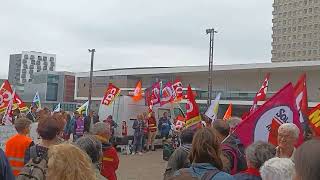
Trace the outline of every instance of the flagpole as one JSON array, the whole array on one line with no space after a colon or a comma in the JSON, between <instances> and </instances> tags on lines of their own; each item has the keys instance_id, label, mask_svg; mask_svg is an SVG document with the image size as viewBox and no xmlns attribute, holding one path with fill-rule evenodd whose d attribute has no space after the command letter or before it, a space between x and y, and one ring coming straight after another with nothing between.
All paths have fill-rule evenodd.
<instances>
[{"instance_id":1,"label":"flagpole","mask_svg":"<svg viewBox=\"0 0 320 180\"><path fill-rule=\"evenodd\" d=\"M213 77L213 54L214 38L214 34L218 32L213 29L215 28L210 28L212 29L206 29L206 34L210 34L210 38L209 53L209 62L208 79L208 98L207 102L208 108L211 104L212 97L212 93L213 87L212 89Z\"/></svg>"},{"instance_id":2,"label":"flagpole","mask_svg":"<svg viewBox=\"0 0 320 180\"><path fill-rule=\"evenodd\" d=\"M91 54L91 62L90 75L89 84L89 88L88 103L88 112L86 113L90 113L91 109L91 104L92 104L91 100L92 96L92 82L93 76L92 78L93 74L93 67L94 57L95 49L88 49L88 50Z\"/></svg>"}]
</instances>

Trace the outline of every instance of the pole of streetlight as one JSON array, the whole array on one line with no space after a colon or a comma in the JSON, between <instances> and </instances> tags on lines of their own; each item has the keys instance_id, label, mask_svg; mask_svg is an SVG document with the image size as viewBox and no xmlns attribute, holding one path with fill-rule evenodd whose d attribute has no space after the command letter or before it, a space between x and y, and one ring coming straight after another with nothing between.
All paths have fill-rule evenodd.
<instances>
[{"instance_id":1,"label":"pole of streetlight","mask_svg":"<svg viewBox=\"0 0 320 180\"><path fill-rule=\"evenodd\" d=\"M88 49L88 50L91 54L91 61L90 72L89 87L88 103L88 112L86 113L90 113L91 109L92 99L91 101L92 97L92 89L93 73L93 67L94 57L95 49Z\"/></svg>"},{"instance_id":2,"label":"pole of streetlight","mask_svg":"<svg viewBox=\"0 0 320 180\"><path fill-rule=\"evenodd\" d=\"M207 29L206 32L208 34L210 34L209 49L209 62L208 79L208 98L207 102L208 108L210 104L211 105L212 98L213 84L213 55L214 39L214 34L218 32L213 29L215 28L210 28L212 29Z\"/></svg>"}]
</instances>

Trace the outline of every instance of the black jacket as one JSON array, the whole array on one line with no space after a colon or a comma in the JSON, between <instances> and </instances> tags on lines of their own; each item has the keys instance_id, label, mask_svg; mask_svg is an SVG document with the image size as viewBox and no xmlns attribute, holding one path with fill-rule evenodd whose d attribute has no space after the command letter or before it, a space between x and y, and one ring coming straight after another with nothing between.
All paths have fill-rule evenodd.
<instances>
[{"instance_id":1,"label":"black jacket","mask_svg":"<svg viewBox=\"0 0 320 180\"><path fill-rule=\"evenodd\" d=\"M90 116L86 116L84 119L84 132L89 132L90 130L91 120ZM99 120L95 115L93 118L93 124L97 123L98 121L99 123Z\"/></svg>"},{"instance_id":2,"label":"black jacket","mask_svg":"<svg viewBox=\"0 0 320 180\"><path fill-rule=\"evenodd\" d=\"M0 151L0 179L7 180L15 180L15 178L12 171L11 167L8 160L5 155L5 154L1 148Z\"/></svg>"}]
</instances>

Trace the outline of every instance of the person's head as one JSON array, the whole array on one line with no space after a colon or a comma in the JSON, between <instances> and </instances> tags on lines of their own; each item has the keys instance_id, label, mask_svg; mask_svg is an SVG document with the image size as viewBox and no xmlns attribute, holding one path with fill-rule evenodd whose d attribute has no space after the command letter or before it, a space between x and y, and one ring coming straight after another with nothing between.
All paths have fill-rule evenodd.
<instances>
[{"instance_id":1,"label":"person's head","mask_svg":"<svg viewBox=\"0 0 320 180\"><path fill-rule=\"evenodd\" d=\"M77 119L81 116L80 115L78 111L74 111L74 115L75 119Z\"/></svg>"},{"instance_id":2,"label":"person's head","mask_svg":"<svg viewBox=\"0 0 320 180\"><path fill-rule=\"evenodd\" d=\"M221 142L228 136L230 132L230 128L228 124L227 125L226 121L219 119L220 120L216 120L212 123L212 127L218 132L219 137L219 141Z\"/></svg>"},{"instance_id":3,"label":"person's head","mask_svg":"<svg viewBox=\"0 0 320 180\"><path fill-rule=\"evenodd\" d=\"M22 112L18 109L20 108L17 108L13 110L13 115L16 116L20 116L18 115Z\"/></svg>"},{"instance_id":4,"label":"person's head","mask_svg":"<svg viewBox=\"0 0 320 180\"><path fill-rule=\"evenodd\" d=\"M168 117L168 113L166 112L164 112L163 115L164 118L167 118Z\"/></svg>"},{"instance_id":5,"label":"person's head","mask_svg":"<svg viewBox=\"0 0 320 180\"><path fill-rule=\"evenodd\" d=\"M246 158L248 167L259 169L266 161L276 156L276 150L274 146L268 143L260 141L258 141L254 143L247 147L246 152Z\"/></svg>"},{"instance_id":6,"label":"person's head","mask_svg":"<svg viewBox=\"0 0 320 180\"><path fill-rule=\"evenodd\" d=\"M77 146L81 149L86 152L91 159L93 164L97 165L101 162L102 154L102 145L100 141L94 136L90 135L79 138L76 142Z\"/></svg>"},{"instance_id":7,"label":"person's head","mask_svg":"<svg viewBox=\"0 0 320 180\"><path fill-rule=\"evenodd\" d=\"M63 124L64 126L63 122L53 115L40 120L38 123L37 131L40 137L44 140L49 140L47 141L55 140L59 134L62 130Z\"/></svg>"},{"instance_id":8,"label":"person's head","mask_svg":"<svg viewBox=\"0 0 320 180\"><path fill-rule=\"evenodd\" d=\"M110 126L110 125L103 122L99 122L95 124L94 123L93 130L93 134L96 135L100 136L107 139L108 141L111 135Z\"/></svg>"},{"instance_id":9,"label":"person's head","mask_svg":"<svg viewBox=\"0 0 320 180\"><path fill-rule=\"evenodd\" d=\"M195 134L192 143L192 147L189 158L191 163L209 163L213 165L220 170L224 167L223 166L222 161L220 157L221 153L220 144L217 137L216 133L214 129L208 128L200 128Z\"/></svg>"},{"instance_id":10,"label":"person's head","mask_svg":"<svg viewBox=\"0 0 320 180\"><path fill-rule=\"evenodd\" d=\"M294 145L296 144L299 137L300 130L299 129L295 124L291 123L285 123L281 125L278 130L278 144L280 148L285 149L293 150L294 149Z\"/></svg>"},{"instance_id":11,"label":"person's head","mask_svg":"<svg viewBox=\"0 0 320 180\"><path fill-rule=\"evenodd\" d=\"M30 128L31 121L29 119L25 118L17 118L19 119L15 120L15 122L14 126L16 130L19 134L26 135L30 133L30 130L31 126Z\"/></svg>"},{"instance_id":12,"label":"person's head","mask_svg":"<svg viewBox=\"0 0 320 180\"><path fill-rule=\"evenodd\" d=\"M232 117L227 121L226 121L229 126L231 131L233 131L242 121L242 119L238 117Z\"/></svg>"},{"instance_id":13,"label":"person's head","mask_svg":"<svg viewBox=\"0 0 320 180\"><path fill-rule=\"evenodd\" d=\"M192 144L193 139L195 132L195 131L190 129L190 128L186 129L185 129L182 131L180 136L182 144Z\"/></svg>"},{"instance_id":14,"label":"person's head","mask_svg":"<svg viewBox=\"0 0 320 180\"><path fill-rule=\"evenodd\" d=\"M107 118L107 120L112 120L113 119L112 115L109 115Z\"/></svg>"},{"instance_id":15,"label":"person's head","mask_svg":"<svg viewBox=\"0 0 320 180\"><path fill-rule=\"evenodd\" d=\"M37 113L36 112L38 108L37 105L33 105L31 108L31 112L33 113Z\"/></svg>"},{"instance_id":16,"label":"person's head","mask_svg":"<svg viewBox=\"0 0 320 180\"><path fill-rule=\"evenodd\" d=\"M144 115L141 114L137 115L137 120L143 120L143 116Z\"/></svg>"},{"instance_id":17,"label":"person's head","mask_svg":"<svg viewBox=\"0 0 320 180\"><path fill-rule=\"evenodd\" d=\"M41 121L39 120L44 119L50 116L52 114L44 109L41 109L37 114L37 121Z\"/></svg>"},{"instance_id":18,"label":"person's head","mask_svg":"<svg viewBox=\"0 0 320 180\"><path fill-rule=\"evenodd\" d=\"M310 140L306 142L298 148L294 156L294 158L296 174L295 180L307 180L320 179L319 166L320 168L320 158L319 154L320 144L320 140L313 139L315 140Z\"/></svg>"},{"instance_id":19,"label":"person's head","mask_svg":"<svg viewBox=\"0 0 320 180\"><path fill-rule=\"evenodd\" d=\"M291 159L285 158L280 158L277 157L270 159L264 163L260 170L262 180L291 180L294 176L295 173L294 168L294 164Z\"/></svg>"},{"instance_id":20,"label":"person's head","mask_svg":"<svg viewBox=\"0 0 320 180\"><path fill-rule=\"evenodd\" d=\"M65 143L63 144L55 145L49 148L48 155L48 164L47 179L54 180L83 180L96 179L95 171L92 167L91 161L88 155L83 151L79 148L73 145Z\"/></svg>"}]
</instances>

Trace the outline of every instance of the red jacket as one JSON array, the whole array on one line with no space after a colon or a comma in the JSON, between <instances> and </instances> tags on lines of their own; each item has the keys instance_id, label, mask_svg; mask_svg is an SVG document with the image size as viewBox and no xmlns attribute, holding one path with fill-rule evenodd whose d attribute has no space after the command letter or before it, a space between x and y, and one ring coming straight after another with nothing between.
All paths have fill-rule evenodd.
<instances>
[{"instance_id":1,"label":"red jacket","mask_svg":"<svg viewBox=\"0 0 320 180\"><path fill-rule=\"evenodd\" d=\"M157 130L157 123L155 118L154 117L150 117L148 120L148 131L151 132L156 132Z\"/></svg>"},{"instance_id":2,"label":"red jacket","mask_svg":"<svg viewBox=\"0 0 320 180\"><path fill-rule=\"evenodd\" d=\"M119 163L119 158L116 150L110 143L106 143L106 139L100 136L96 136L102 143L103 157L101 169L101 174L109 180L117 180L116 171L118 169Z\"/></svg>"}]
</instances>

